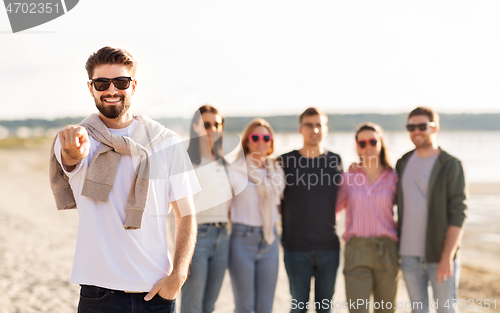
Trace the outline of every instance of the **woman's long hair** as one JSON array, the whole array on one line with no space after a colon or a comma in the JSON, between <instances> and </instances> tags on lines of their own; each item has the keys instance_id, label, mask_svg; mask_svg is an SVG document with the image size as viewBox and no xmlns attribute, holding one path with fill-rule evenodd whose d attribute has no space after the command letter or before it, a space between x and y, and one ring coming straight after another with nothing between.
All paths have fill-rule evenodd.
<instances>
[{"instance_id":1,"label":"woman's long hair","mask_svg":"<svg viewBox=\"0 0 500 313\"><path fill-rule=\"evenodd\" d=\"M368 122L360 125L357 129L355 135L356 143L358 139L358 134L363 131L367 130L376 132L380 137L381 145L381 150L379 159L382 166L392 168L391 164L389 160L386 146L384 141L383 130L381 126L377 124Z\"/></svg>"},{"instance_id":2,"label":"woman's long hair","mask_svg":"<svg viewBox=\"0 0 500 313\"><path fill-rule=\"evenodd\" d=\"M241 141L242 146L243 154L240 153L239 156L246 156L249 152L249 150L247 146L249 142L249 136L256 127L261 126L266 127L272 136L271 145L267 153L267 155L271 155L273 153L274 149L274 137L275 135L273 130L270 124L265 120L261 118L256 118L250 122L245 128L242 135L242 143Z\"/></svg>"},{"instance_id":3,"label":"woman's long hair","mask_svg":"<svg viewBox=\"0 0 500 313\"><path fill-rule=\"evenodd\" d=\"M200 141L200 135L194 131L194 124L197 124L201 121L203 124L202 117L201 117L203 113L213 113L221 116L222 120L222 127L224 127L224 118L219 112L216 108L207 104L200 107L195 113L191 121L190 128L190 136L189 145L187 151L192 163L198 166L201 162ZM222 145L223 137L221 133L218 140L213 143L212 148L212 152L216 160L222 159L225 162L222 151ZM209 134L206 135L209 136Z\"/></svg>"}]
</instances>

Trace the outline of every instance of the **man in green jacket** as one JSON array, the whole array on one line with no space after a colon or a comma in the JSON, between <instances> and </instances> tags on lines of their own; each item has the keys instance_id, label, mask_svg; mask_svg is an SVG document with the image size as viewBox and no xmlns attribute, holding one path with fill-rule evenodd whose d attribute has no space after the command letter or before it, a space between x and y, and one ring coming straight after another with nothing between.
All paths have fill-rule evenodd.
<instances>
[{"instance_id":1,"label":"man in green jacket","mask_svg":"<svg viewBox=\"0 0 500 313\"><path fill-rule=\"evenodd\" d=\"M432 286L434 297L431 308L437 309L437 313L448 312L455 312L454 305L457 294L460 271L460 264L457 253L466 215L466 185L461 161L447 153L437 145L436 138L439 127L439 115L430 108L418 107L409 113L407 127L412 141L415 145L415 149L405 154L397 163L396 168L399 175L398 192L398 221L400 236L400 245L401 267L412 305L412 312L429 312L428 283Z\"/></svg>"}]
</instances>

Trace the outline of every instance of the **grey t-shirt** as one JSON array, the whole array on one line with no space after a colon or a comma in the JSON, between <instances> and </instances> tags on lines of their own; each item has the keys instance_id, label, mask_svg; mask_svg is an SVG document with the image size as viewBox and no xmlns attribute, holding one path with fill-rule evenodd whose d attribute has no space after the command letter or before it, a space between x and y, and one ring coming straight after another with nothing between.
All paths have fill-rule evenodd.
<instances>
[{"instance_id":1,"label":"grey t-shirt","mask_svg":"<svg viewBox=\"0 0 500 313\"><path fill-rule=\"evenodd\" d=\"M422 158L414 152L411 156L404 170L402 179L403 199L403 222L401 228L400 248L399 253L405 256L416 256L425 257L426 237L427 228L428 210L427 199L428 201L428 186L431 172L438 155Z\"/></svg>"}]
</instances>

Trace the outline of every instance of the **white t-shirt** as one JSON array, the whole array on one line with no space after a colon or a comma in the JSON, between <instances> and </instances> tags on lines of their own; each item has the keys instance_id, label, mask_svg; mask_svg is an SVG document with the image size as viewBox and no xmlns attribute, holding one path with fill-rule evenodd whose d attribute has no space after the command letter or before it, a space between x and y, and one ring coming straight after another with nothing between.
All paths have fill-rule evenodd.
<instances>
[{"instance_id":1,"label":"white t-shirt","mask_svg":"<svg viewBox=\"0 0 500 313\"><path fill-rule=\"evenodd\" d=\"M156 160L163 159L163 168L158 168L158 162L151 166L151 173L164 172L163 178L158 175L150 181L147 201L141 228L136 230L124 229L125 207L134 173L132 156L122 155L113 186L106 203L83 196L81 194L87 170L93 155L100 143L89 136L90 142L90 154L80 162L72 172L65 172L69 178L69 182L75 198L79 215L79 224L74 262L70 282L77 284L93 285L118 290L149 292L155 283L171 271L171 259L167 251L166 224L169 202L179 200L200 190L193 170L173 175L174 168L183 168L190 160L178 136L172 136L153 148ZM129 127L121 129L108 129L112 135L130 136L138 123L135 120ZM53 151L61 164L61 146L58 138Z\"/></svg>"},{"instance_id":2,"label":"white t-shirt","mask_svg":"<svg viewBox=\"0 0 500 313\"><path fill-rule=\"evenodd\" d=\"M263 224L260 208L260 197L259 197L256 185L249 180L247 175L234 171L230 171L231 180L235 189L239 191L231 203L231 223L238 223L262 228ZM272 209L273 219L273 223L275 223L279 220L279 216L277 207L275 204ZM259 169L263 175L267 175L265 169Z\"/></svg>"},{"instance_id":3,"label":"white t-shirt","mask_svg":"<svg viewBox=\"0 0 500 313\"><path fill-rule=\"evenodd\" d=\"M228 217L230 201L232 197L231 187L231 183L221 160L215 161L202 158L200 165L196 166L195 172L202 191L193 196L195 206L197 214L197 224L223 222L228 222Z\"/></svg>"}]
</instances>

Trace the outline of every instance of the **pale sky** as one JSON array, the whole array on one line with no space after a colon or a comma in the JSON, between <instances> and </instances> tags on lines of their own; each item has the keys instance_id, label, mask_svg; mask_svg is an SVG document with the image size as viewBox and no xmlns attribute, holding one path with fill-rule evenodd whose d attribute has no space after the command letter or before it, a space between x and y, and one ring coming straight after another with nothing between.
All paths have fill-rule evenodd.
<instances>
[{"instance_id":1,"label":"pale sky","mask_svg":"<svg viewBox=\"0 0 500 313\"><path fill-rule=\"evenodd\" d=\"M87 115L97 110L86 86L85 62L91 53L106 45L128 49L138 62L138 88L132 102L134 112L153 116L190 117L199 105L209 103L217 107L225 116L248 115L298 114L309 106L316 106L329 113L396 113L407 112L417 105L431 106L441 113L500 113L500 1L289 1L141 1L119 0L111 1L81 0L77 6L62 17L21 33L12 34L5 9L0 8L0 119L45 118Z\"/></svg>"}]
</instances>

